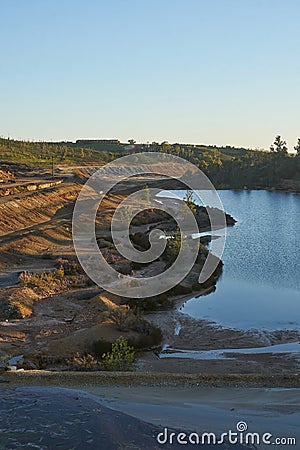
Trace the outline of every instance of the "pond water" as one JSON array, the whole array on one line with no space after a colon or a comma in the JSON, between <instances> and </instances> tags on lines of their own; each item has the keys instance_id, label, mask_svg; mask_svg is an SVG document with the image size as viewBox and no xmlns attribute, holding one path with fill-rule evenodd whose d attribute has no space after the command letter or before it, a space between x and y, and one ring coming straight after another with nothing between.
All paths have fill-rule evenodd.
<instances>
[{"instance_id":1,"label":"pond water","mask_svg":"<svg viewBox=\"0 0 300 450\"><path fill-rule=\"evenodd\" d=\"M292 330L300 330L300 195L295 194L263 191L219 191L219 195L226 211L237 220L237 224L233 227L228 228L225 250L223 255L224 269L215 292L207 296L191 299L184 304L182 312L197 318L208 319L222 326L239 329Z\"/></svg>"}]
</instances>

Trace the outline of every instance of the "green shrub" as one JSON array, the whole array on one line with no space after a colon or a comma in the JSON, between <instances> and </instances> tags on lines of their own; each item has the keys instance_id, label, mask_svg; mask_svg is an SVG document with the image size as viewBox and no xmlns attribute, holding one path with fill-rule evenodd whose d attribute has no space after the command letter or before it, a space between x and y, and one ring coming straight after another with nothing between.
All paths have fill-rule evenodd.
<instances>
[{"instance_id":1,"label":"green shrub","mask_svg":"<svg viewBox=\"0 0 300 450\"><path fill-rule=\"evenodd\" d=\"M111 352L105 353L102 355L102 359L103 363L105 369L111 371L129 371L133 370L133 366L135 354L134 348L128 345L127 341L122 335L112 344L112 348Z\"/></svg>"},{"instance_id":2,"label":"green shrub","mask_svg":"<svg viewBox=\"0 0 300 450\"><path fill-rule=\"evenodd\" d=\"M193 196L193 191L189 190L188 190L185 195L183 199L186 204L192 212L195 216L196 214L197 208L195 203L194 194Z\"/></svg>"},{"instance_id":3,"label":"green shrub","mask_svg":"<svg viewBox=\"0 0 300 450\"><path fill-rule=\"evenodd\" d=\"M189 244L187 239L177 226L173 232L172 232L170 237L167 240L167 244L165 249L162 255L162 258L166 261L167 265L167 267L170 267L177 258L181 249L183 249L187 250L187 248L192 244Z\"/></svg>"}]
</instances>

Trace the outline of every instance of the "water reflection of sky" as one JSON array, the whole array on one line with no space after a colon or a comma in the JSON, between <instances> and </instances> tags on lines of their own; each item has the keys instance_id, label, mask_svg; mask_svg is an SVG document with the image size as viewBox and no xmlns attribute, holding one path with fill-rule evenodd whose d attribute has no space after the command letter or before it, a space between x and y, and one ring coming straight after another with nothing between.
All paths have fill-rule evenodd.
<instances>
[{"instance_id":1,"label":"water reflection of sky","mask_svg":"<svg viewBox=\"0 0 300 450\"><path fill-rule=\"evenodd\" d=\"M194 298L188 301L181 310L186 313L194 317L205 319L212 320L226 327L232 327L242 329L247 329L256 328L269 330L282 329L299 329L300 319L300 315L299 292L292 289L284 288L280 289L243 282L236 280L226 280L225 275L218 285L215 292L205 297Z\"/></svg>"},{"instance_id":2,"label":"water reflection of sky","mask_svg":"<svg viewBox=\"0 0 300 450\"><path fill-rule=\"evenodd\" d=\"M247 329L251 328L278 329L300 329L300 241L299 237L300 211L300 195L289 193L282 193L262 191L218 191L225 210L238 220L237 226L228 229L225 251L223 256L224 266L224 271L221 279L218 283L216 292L208 296L188 301L182 311L195 317L206 318L225 326Z\"/></svg>"}]
</instances>

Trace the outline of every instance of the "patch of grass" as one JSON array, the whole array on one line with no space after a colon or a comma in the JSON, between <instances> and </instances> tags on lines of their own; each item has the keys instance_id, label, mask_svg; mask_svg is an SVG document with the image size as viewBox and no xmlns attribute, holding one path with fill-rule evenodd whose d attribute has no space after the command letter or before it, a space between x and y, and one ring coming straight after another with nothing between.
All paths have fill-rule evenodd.
<instances>
[{"instance_id":1,"label":"patch of grass","mask_svg":"<svg viewBox=\"0 0 300 450\"><path fill-rule=\"evenodd\" d=\"M67 364L74 370L84 371L89 370L99 370L101 367L101 363L95 358L91 354L85 353L87 354L81 354L77 352L73 357L72 359L68 360L67 359Z\"/></svg>"}]
</instances>

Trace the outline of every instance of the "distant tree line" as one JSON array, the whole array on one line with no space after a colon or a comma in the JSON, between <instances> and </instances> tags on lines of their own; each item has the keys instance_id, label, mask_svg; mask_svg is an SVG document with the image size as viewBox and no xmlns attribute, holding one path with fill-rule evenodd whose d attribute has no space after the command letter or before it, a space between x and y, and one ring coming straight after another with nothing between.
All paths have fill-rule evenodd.
<instances>
[{"instance_id":1,"label":"distant tree line","mask_svg":"<svg viewBox=\"0 0 300 450\"><path fill-rule=\"evenodd\" d=\"M300 137L294 149L296 154L288 153L288 149L285 141L278 134L275 139L269 150L254 150L242 148L197 145L183 144L171 144L165 141L161 143L154 142L146 148L150 151L169 153L179 156L188 160L201 169L211 180L217 188L265 188L270 187L279 188L285 185L300 185Z\"/></svg>"},{"instance_id":2,"label":"distant tree line","mask_svg":"<svg viewBox=\"0 0 300 450\"><path fill-rule=\"evenodd\" d=\"M74 163L83 164L91 162L107 162L112 160L116 157L115 153L104 151L100 151L89 148L82 148L68 145L67 143L56 143L38 142L22 141L0 138L0 161L8 161L34 163L51 163L53 159L56 164L67 164Z\"/></svg>"},{"instance_id":3,"label":"distant tree line","mask_svg":"<svg viewBox=\"0 0 300 450\"><path fill-rule=\"evenodd\" d=\"M136 144L135 139L129 139L131 149L126 151L127 145L115 140L108 141L104 140L95 140L95 148L89 147L78 147L85 141L52 143L46 142L34 142L22 141L0 138L0 160L34 163L43 163L47 164L54 160L55 164L88 164L102 162L106 163L129 153L141 152L154 152L174 154L187 160L199 167L211 180L217 188L241 188L245 187L252 188L280 187L287 183L294 184L300 183L300 137L294 148L295 154L288 153L287 142L277 135L269 150L254 150L229 146L199 145L183 144L176 143L172 144L166 141L161 143L155 142L144 144ZM87 145L93 146L94 140L86 141Z\"/></svg>"}]
</instances>

